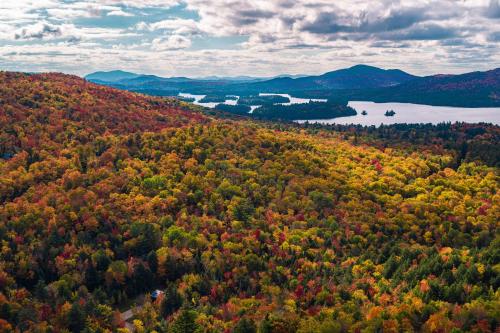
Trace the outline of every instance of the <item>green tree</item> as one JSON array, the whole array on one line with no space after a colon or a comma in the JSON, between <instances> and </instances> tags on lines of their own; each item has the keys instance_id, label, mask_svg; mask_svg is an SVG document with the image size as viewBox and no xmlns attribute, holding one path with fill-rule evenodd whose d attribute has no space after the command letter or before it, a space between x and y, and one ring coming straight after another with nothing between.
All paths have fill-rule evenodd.
<instances>
[{"instance_id":1,"label":"green tree","mask_svg":"<svg viewBox=\"0 0 500 333\"><path fill-rule=\"evenodd\" d=\"M165 317L170 315L176 311L181 307L183 301L182 296L178 293L176 288L172 285L169 285L165 291L165 294L161 302L160 307L161 316Z\"/></svg>"},{"instance_id":2,"label":"green tree","mask_svg":"<svg viewBox=\"0 0 500 333\"><path fill-rule=\"evenodd\" d=\"M172 325L169 333L193 333L197 331L200 327L196 322L197 317L197 313L195 311L188 309L183 309L179 315Z\"/></svg>"},{"instance_id":3,"label":"green tree","mask_svg":"<svg viewBox=\"0 0 500 333\"><path fill-rule=\"evenodd\" d=\"M256 333L257 329L255 323L251 320L247 318L242 318L237 324L234 328L233 333Z\"/></svg>"},{"instance_id":4,"label":"green tree","mask_svg":"<svg viewBox=\"0 0 500 333\"><path fill-rule=\"evenodd\" d=\"M85 321L86 317L85 313L81 307L77 302L73 303L73 304L69 313L69 329L73 332L75 333L80 332L84 329L85 325Z\"/></svg>"}]
</instances>

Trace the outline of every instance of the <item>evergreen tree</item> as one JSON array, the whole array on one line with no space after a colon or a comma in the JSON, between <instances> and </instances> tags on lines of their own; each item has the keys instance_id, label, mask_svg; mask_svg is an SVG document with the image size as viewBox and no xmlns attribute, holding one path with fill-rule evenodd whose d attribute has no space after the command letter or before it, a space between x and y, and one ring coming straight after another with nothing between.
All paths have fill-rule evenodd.
<instances>
[{"instance_id":1,"label":"evergreen tree","mask_svg":"<svg viewBox=\"0 0 500 333\"><path fill-rule=\"evenodd\" d=\"M257 329L255 323L251 320L247 318L242 318L237 324L234 328L233 333L256 333Z\"/></svg>"},{"instance_id":2,"label":"evergreen tree","mask_svg":"<svg viewBox=\"0 0 500 333\"><path fill-rule=\"evenodd\" d=\"M80 332L84 329L85 325L85 320L86 316L83 309L81 307L77 302L73 303L73 304L69 313L69 327L71 331L75 333Z\"/></svg>"},{"instance_id":3,"label":"evergreen tree","mask_svg":"<svg viewBox=\"0 0 500 333\"><path fill-rule=\"evenodd\" d=\"M184 309L177 318L172 325L171 330L170 328L170 333L192 333L196 332L199 328L199 326L196 322L197 314L195 311L188 309Z\"/></svg>"},{"instance_id":4,"label":"evergreen tree","mask_svg":"<svg viewBox=\"0 0 500 333\"><path fill-rule=\"evenodd\" d=\"M179 309L182 305L183 300L181 295L177 291L177 290L173 285L169 285L165 291L165 294L161 302L160 307L161 316L166 317L170 315Z\"/></svg>"}]
</instances>

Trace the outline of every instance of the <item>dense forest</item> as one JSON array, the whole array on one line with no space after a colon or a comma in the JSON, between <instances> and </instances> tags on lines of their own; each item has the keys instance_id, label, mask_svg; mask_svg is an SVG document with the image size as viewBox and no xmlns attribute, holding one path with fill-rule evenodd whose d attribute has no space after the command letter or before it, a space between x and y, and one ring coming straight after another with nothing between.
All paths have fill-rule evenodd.
<instances>
[{"instance_id":1,"label":"dense forest","mask_svg":"<svg viewBox=\"0 0 500 333\"><path fill-rule=\"evenodd\" d=\"M238 104L241 105L245 105L249 106L254 105L272 105L280 103L289 103L290 99L287 97L279 95L266 95L260 96L256 95L258 96L241 96L238 100Z\"/></svg>"},{"instance_id":2,"label":"dense forest","mask_svg":"<svg viewBox=\"0 0 500 333\"><path fill-rule=\"evenodd\" d=\"M30 75L0 72L0 332L129 332L119 314L140 296L161 288L165 293L155 301L147 300L135 313L131 324L135 332L298 332L498 332L500 317L500 255L498 173L498 127L485 125L401 126L370 128L287 124L214 116L180 101L134 94L92 84L76 77L57 74Z\"/></svg>"},{"instance_id":3,"label":"dense forest","mask_svg":"<svg viewBox=\"0 0 500 333\"><path fill-rule=\"evenodd\" d=\"M280 120L284 121L303 120L330 119L340 117L353 116L357 114L356 110L350 107L345 103L341 104L326 102L313 102L287 105L279 104L264 104L255 108L251 113L251 106L253 103L246 98L242 97L236 105L220 104L216 105L214 110L225 112L234 115L244 116L261 120ZM267 98L276 96L263 96Z\"/></svg>"},{"instance_id":4,"label":"dense forest","mask_svg":"<svg viewBox=\"0 0 500 333\"><path fill-rule=\"evenodd\" d=\"M250 110L251 112L251 107L247 105L243 105L239 104L235 105L223 104L220 104L216 105L215 110L225 112L230 114L231 115L238 115L250 117L253 115L249 114Z\"/></svg>"},{"instance_id":5,"label":"dense forest","mask_svg":"<svg viewBox=\"0 0 500 333\"><path fill-rule=\"evenodd\" d=\"M356 144L363 143L383 149L390 147L408 151L425 150L439 154L450 154L454 157L453 167L457 167L464 161L469 162L476 161L486 165L500 167L500 150L498 146L500 141L500 126L488 124L448 123L434 124L404 124L382 125L378 127L372 126L350 125L331 125L303 124L312 134L326 129L344 133L344 138L349 138Z\"/></svg>"},{"instance_id":6,"label":"dense forest","mask_svg":"<svg viewBox=\"0 0 500 333\"><path fill-rule=\"evenodd\" d=\"M223 103L227 100L236 100L239 98L235 96L227 96L223 94L221 95L208 95L199 100L200 103Z\"/></svg>"},{"instance_id":7,"label":"dense forest","mask_svg":"<svg viewBox=\"0 0 500 333\"><path fill-rule=\"evenodd\" d=\"M311 102L306 103L287 105L282 105L278 104L274 105L264 105L254 110L252 116L263 119L297 120L326 119L330 119L339 117L354 116L357 114L356 110L348 106L347 103L341 104L329 102Z\"/></svg>"}]
</instances>

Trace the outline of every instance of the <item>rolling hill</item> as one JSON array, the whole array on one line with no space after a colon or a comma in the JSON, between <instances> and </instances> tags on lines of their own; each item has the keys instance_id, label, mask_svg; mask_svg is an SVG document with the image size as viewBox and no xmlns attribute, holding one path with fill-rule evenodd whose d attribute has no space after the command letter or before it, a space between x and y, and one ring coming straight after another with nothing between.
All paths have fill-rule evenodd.
<instances>
[{"instance_id":1,"label":"rolling hill","mask_svg":"<svg viewBox=\"0 0 500 333\"><path fill-rule=\"evenodd\" d=\"M264 92L291 92L296 91L319 90L359 89L366 89L393 86L412 80L417 77L400 70L386 70L375 67L363 65L358 65L350 68L329 72L319 76L310 76L293 79L291 78L279 78L272 80L252 84L251 87Z\"/></svg>"},{"instance_id":2,"label":"rolling hill","mask_svg":"<svg viewBox=\"0 0 500 333\"><path fill-rule=\"evenodd\" d=\"M289 92L311 90L356 89L374 88L392 86L416 78L414 76L399 70L386 70L364 65L359 65L349 68L331 72L318 76L301 76L294 78L285 76L281 76L268 80L255 79L251 81L248 77L245 83L235 79L223 78L215 78L211 80L205 80L182 78L165 78L149 75L137 75L116 80L115 76L111 76L112 80L106 81L107 74L103 75L98 73L90 74L84 78L90 81L107 84L118 88L138 91L151 89L169 91L198 92L241 93L246 94L250 92Z\"/></svg>"},{"instance_id":3,"label":"rolling hill","mask_svg":"<svg viewBox=\"0 0 500 333\"><path fill-rule=\"evenodd\" d=\"M500 68L482 72L475 72L458 75L437 75L418 78L413 79L396 86L372 89L343 90L331 91L326 90L318 91L302 92L300 95L326 98L343 103L354 100L362 101L411 103L441 106L472 107L496 107L500 106Z\"/></svg>"},{"instance_id":4,"label":"rolling hill","mask_svg":"<svg viewBox=\"0 0 500 333\"><path fill-rule=\"evenodd\" d=\"M169 127L178 127L193 122L202 122L208 120L202 114L188 110L184 104L174 99L164 99L140 95L91 83L79 77L54 73L29 75L20 73L0 72L0 106L3 110L0 114L0 157L12 155L19 151L41 146L53 149L69 144L72 140L87 141L98 135L109 133L119 134L143 131L154 131ZM22 136L17 128L22 128Z\"/></svg>"},{"instance_id":5,"label":"rolling hill","mask_svg":"<svg viewBox=\"0 0 500 333\"><path fill-rule=\"evenodd\" d=\"M327 98L334 102L345 103L351 100L358 100L380 102L401 102L443 106L480 107L492 107L500 105L500 69L482 72L475 72L458 75L436 75L424 77L415 76L399 70L387 70L365 65L358 65L350 68L330 72L317 76L305 76L296 78L286 77L279 77L268 80L240 81L227 79L202 80L179 77L163 78L152 75L139 75L131 73L112 75L108 80L109 74L92 74L86 77L87 80L121 89L161 96L174 96L181 92L186 92L199 94L228 95L234 94L242 96L253 95L263 92L273 93L288 93L298 97Z\"/></svg>"},{"instance_id":6,"label":"rolling hill","mask_svg":"<svg viewBox=\"0 0 500 333\"><path fill-rule=\"evenodd\" d=\"M135 78L141 75L133 73L119 70L114 70L116 71L111 71L105 72L101 71L90 74L85 77L88 81L97 82L117 82L121 80L127 80Z\"/></svg>"},{"instance_id":7,"label":"rolling hill","mask_svg":"<svg viewBox=\"0 0 500 333\"><path fill-rule=\"evenodd\" d=\"M438 75L419 78L406 82L394 87L379 90L374 93L372 99L375 101L384 101L406 102L435 105L474 107L480 106L484 107L495 106L500 106L500 68L483 72L475 72L458 75Z\"/></svg>"}]
</instances>

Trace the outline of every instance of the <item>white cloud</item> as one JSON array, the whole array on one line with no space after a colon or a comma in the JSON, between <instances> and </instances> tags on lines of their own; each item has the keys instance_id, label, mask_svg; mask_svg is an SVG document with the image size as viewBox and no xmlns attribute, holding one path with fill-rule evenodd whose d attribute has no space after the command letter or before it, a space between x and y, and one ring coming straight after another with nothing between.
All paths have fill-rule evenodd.
<instances>
[{"instance_id":1,"label":"white cloud","mask_svg":"<svg viewBox=\"0 0 500 333\"><path fill-rule=\"evenodd\" d=\"M121 5L129 7L139 8L158 7L165 8L169 8L180 4L180 0L92 0L91 2L104 4L109 5Z\"/></svg>"},{"instance_id":2,"label":"white cloud","mask_svg":"<svg viewBox=\"0 0 500 333\"><path fill-rule=\"evenodd\" d=\"M197 26L203 32L217 36L246 35L250 36L250 42L246 46L258 46L267 45L274 49L281 44L285 47L312 45L323 47L331 46L333 40L343 40L348 39L361 41L368 40L400 39L409 36L413 39L421 35L423 40L433 39L432 32L436 32L436 41L446 36L453 37L458 34L467 35L469 23L475 18L482 17L481 13L498 0L485 1L423 0L402 0L398 1L378 0L369 1L353 0L302 0L298 1L286 0L223 0L215 2L208 2L204 0L187 0L188 8L197 11L201 18ZM494 29L490 22L479 22L484 29ZM432 31L429 26L437 27ZM426 34L421 33L425 29ZM446 28L448 33L443 32Z\"/></svg>"},{"instance_id":3,"label":"white cloud","mask_svg":"<svg viewBox=\"0 0 500 333\"><path fill-rule=\"evenodd\" d=\"M14 37L17 40L47 39L52 39L60 37L63 33L61 26L57 26L46 22L39 22L32 25L26 26L20 29L15 32Z\"/></svg>"},{"instance_id":4,"label":"white cloud","mask_svg":"<svg viewBox=\"0 0 500 333\"><path fill-rule=\"evenodd\" d=\"M157 38L153 40L151 48L156 51L175 50L179 50L189 48L191 45L191 40L181 35L172 35L170 36Z\"/></svg>"},{"instance_id":5,"label":"white cloud","mask_svg":"<svg viewBox=\"0 0 500 333\"><path fill-rule=\"evenodd\" d=\"M0 2L0 12L1 14L0 21L9 21L21 23L21 20L35 20L41 17L40 11L45 11L48 15L45 19L68 20L80 17L98 17L104 15L127 16L134 15L126 11L122 10L122 7L142 9L151 7L158 8L169 8L180 4L179 0L84 0L72 2L68 2L61 0L4 0Z\"/></svg>"},{"instance_id":6,"label":"white cloud","mask_svg":"<svg viewBox=\"0 0 500 333\"><path fill-rule=\"evenodd\" d=\"M138 30L146 30L151 31L162 30L166 30L178 35L192 35L202 32L198 26L198 22L192 19L184 19L176 18L174 19L169 19L150 23L140 22L134 27Z\"/></svg>"},{"instance_id":7,"label":"white cloud","mask_svg":"<svg viewBox=\"0 0 500 333\"><path fill-rule=\"evenodd\" d=\"M0 0L0 69L11 68L38 70L34 67L80 73L84 70L120 68L145 72L149 71L164 75L189 75L193 76L239 74L268 75L283 73L317 73L357 63L367 63L384 67L400 67L419 74L430 74L436 72L461 72L500 66L500 21L497 13L500 6L498 0L251 0L81 0L70 2L59 0ZM175 11L168 18L151 21L154 11L182 4L196 14L196 19L176 17ZM110 19L115 24L118 19L111 16L137 16L138 25L109 29ZM218 48L224 39L215 37L229 37L229 46Z\"/></svg>"},{"instance_id":8,"label":"white cloud","mask_svg":"<svg viewBox=\"0 0 500 333\"><path fill-rule=\"evenodd\" d=\"M134 16L133 14L126 12L120 9L121 10L114 10L107 13L107 16L117 16L130 17Z\"/></svg>"},{"instance_id":9,"label":"white cloud","mask_svg":"<svg viewBox=\"0 0 500 333\"><path fill-rule=\"evenodd\" d=\"M114 40L128 36L135 36L135 34L131 32L127 32L122 29L98 28L87 28L77 27L72 24L67 24L55 25L45 22L40 22L32 25L26 26L15 31L14 36L14 40L46 40L63 39L67 41L79 41L92 40L97 41Z\"/></svg>"}]
</instances>

